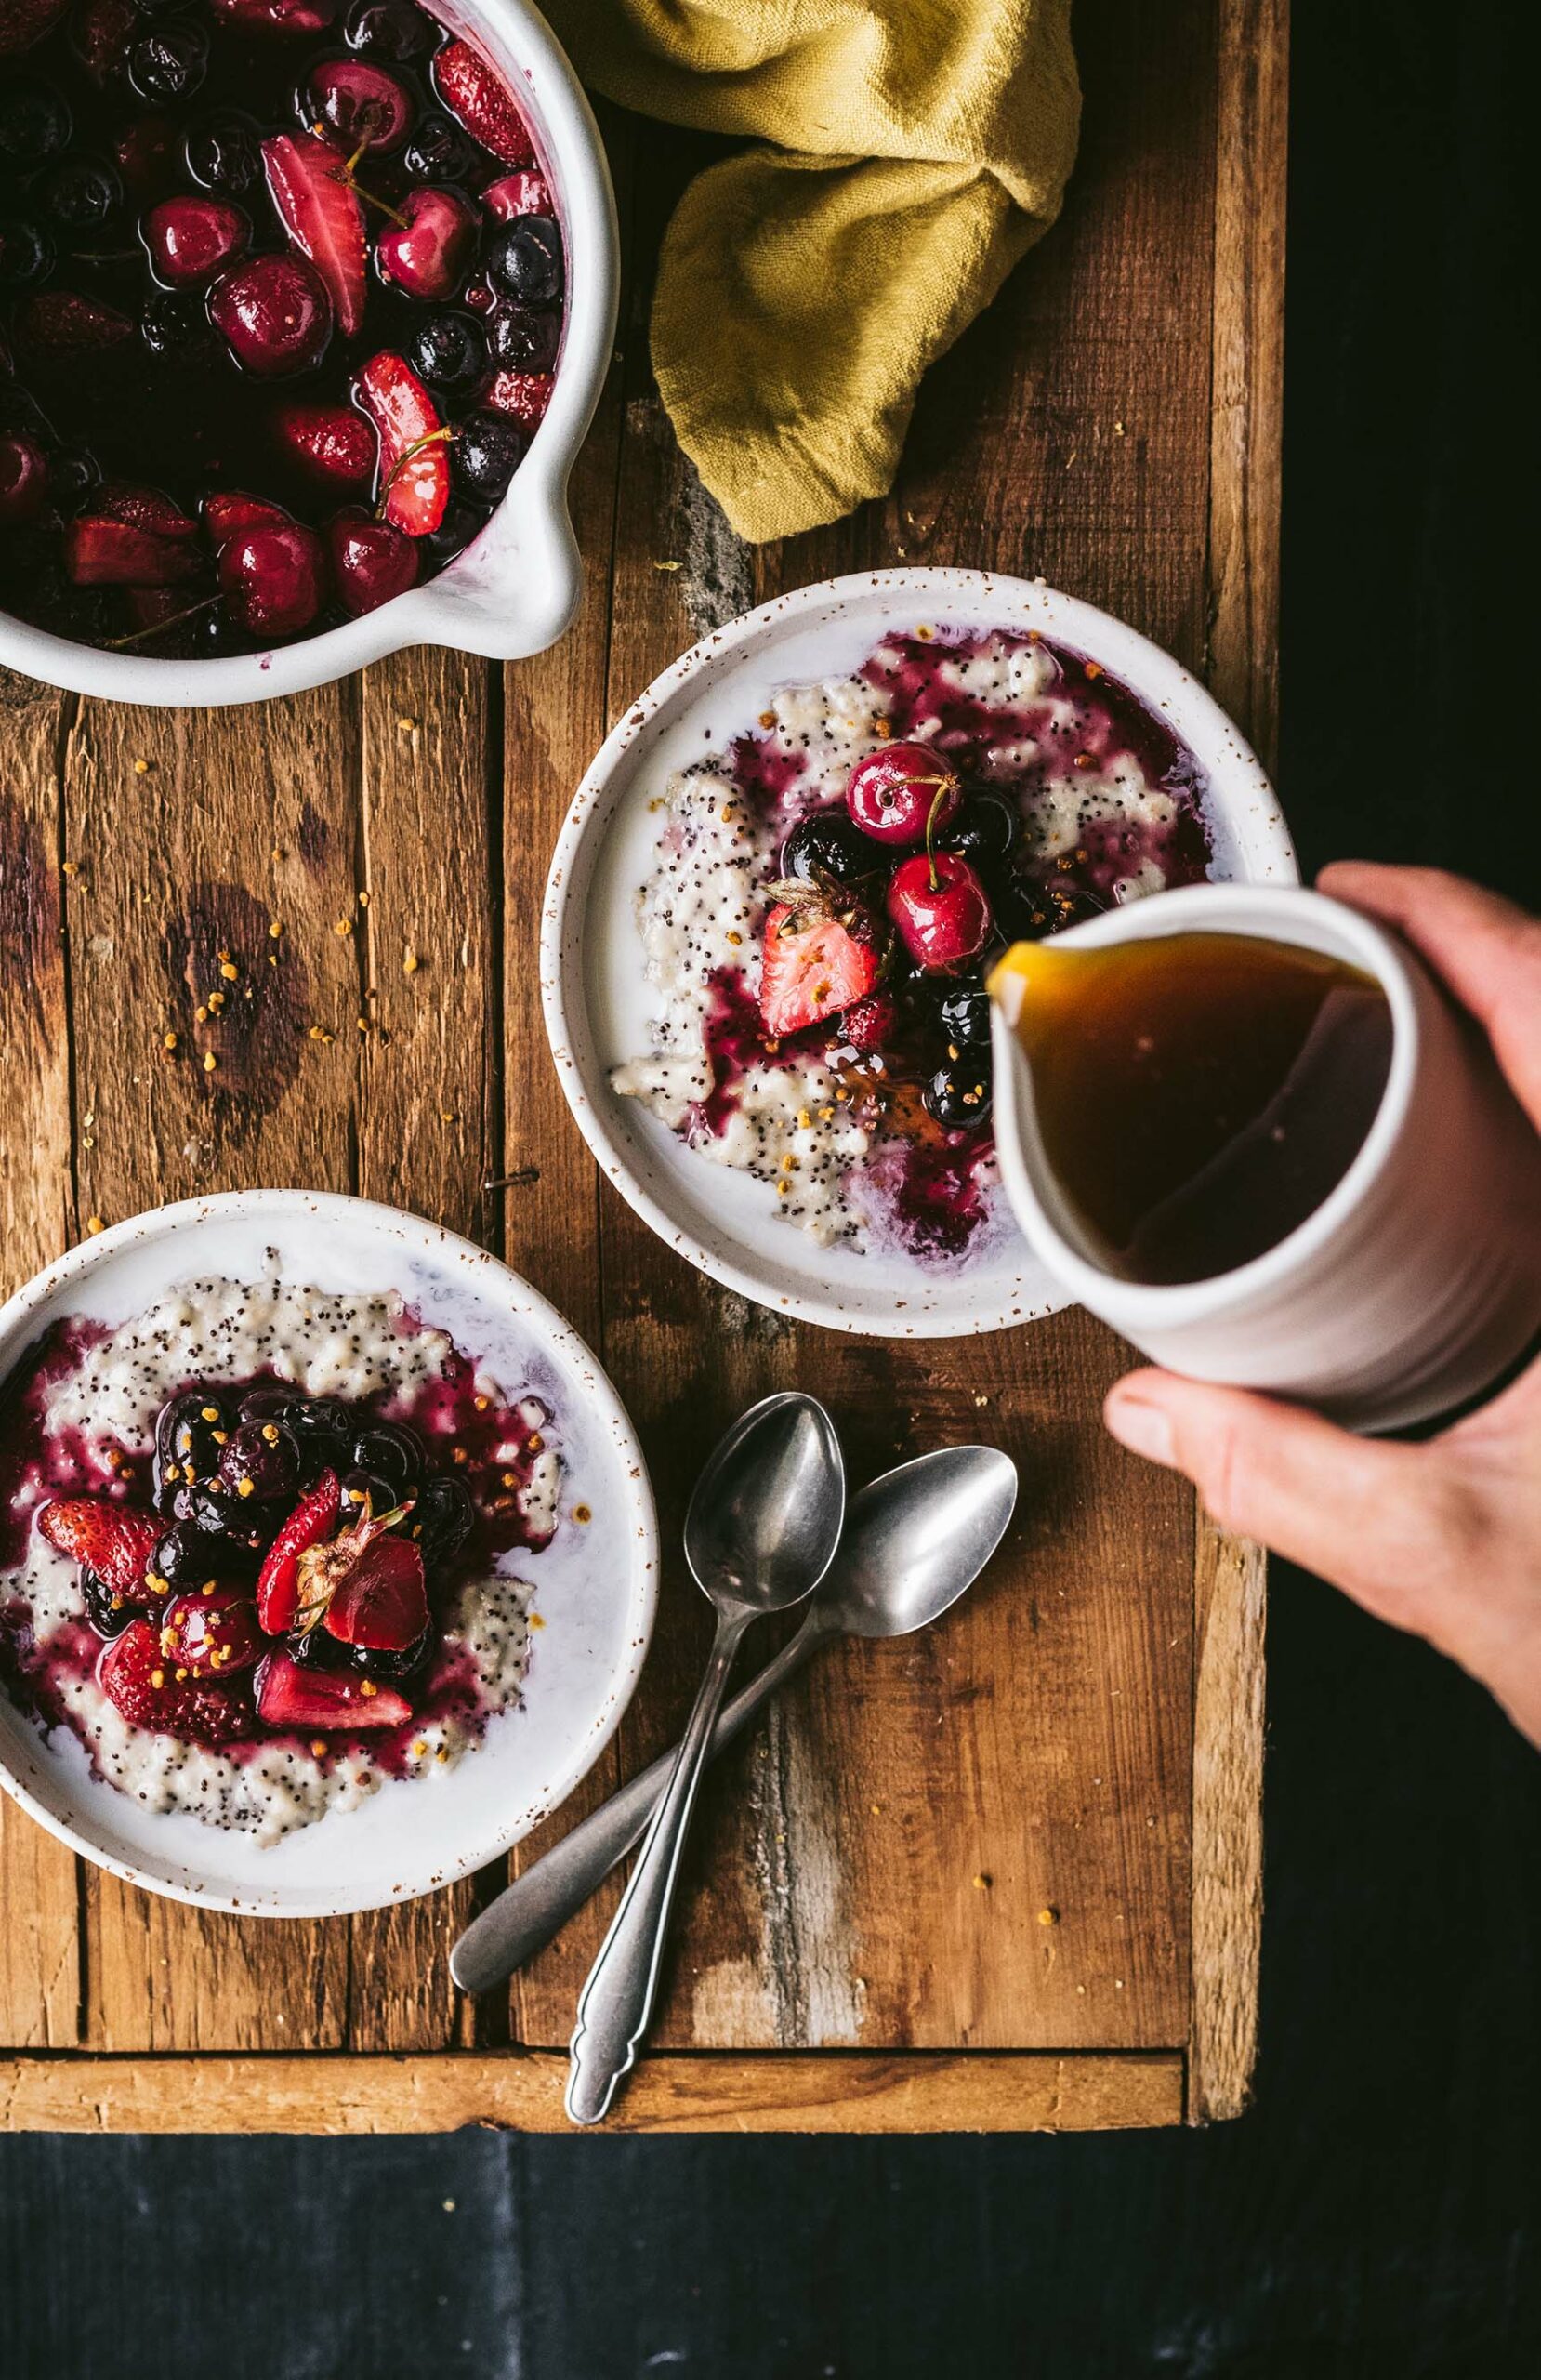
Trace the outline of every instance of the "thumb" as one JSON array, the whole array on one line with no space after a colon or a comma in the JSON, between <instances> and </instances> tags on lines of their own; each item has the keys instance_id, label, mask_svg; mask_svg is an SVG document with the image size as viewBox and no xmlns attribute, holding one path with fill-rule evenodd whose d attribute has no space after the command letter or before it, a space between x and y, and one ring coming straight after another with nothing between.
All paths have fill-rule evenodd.
<instances>
[{"instance_id":1,"label":"thumb","mask_svg":"<svg viewBox=\"0 0 1541 2380\"><path fill-rule=\"evenodd\" d=\"M1190 1475L1217 1523L1229 1531L1260 1540L1293 1561L1338 1585L1379 1617L1450 1646L1450 1627L1460 1631L1446 1565L1437 1557L1446 1540L1443 1474L1423 1448L1359 1438L1298 1406L1156 1370L1141 1370L1115 1383L1105 1400L1104 1417L1111 1433L1134 1452Z\"/></svg>"}]
</instances>

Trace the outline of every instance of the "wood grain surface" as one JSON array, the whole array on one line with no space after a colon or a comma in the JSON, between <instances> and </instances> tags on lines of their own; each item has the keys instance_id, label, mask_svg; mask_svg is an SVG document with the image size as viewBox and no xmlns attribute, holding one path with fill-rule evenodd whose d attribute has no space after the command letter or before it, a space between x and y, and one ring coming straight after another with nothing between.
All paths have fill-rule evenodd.
<instances>
[{"instance_id":1,"label":"wood grain surface","mask_svg":"<svg viewBox=\"0 0 1541 2380\"><path fill-rule=\"evenodd\" d=\"M648 373L648 266L675 194L705 152L684 136L618 116L606 122L626 238L626 309L611 382L573 485L588 590L576 628L551 654L502 673L437 651L400 654L343 685L235 714L147 713L6 684L1 1199L7 1288L87 1228L195 1191L287 1183L363 1192L448 1220L524 1270L596 1345L643 1435L668 1545L709 1442L740 1407L780 1384L814 1384L835 1410L857 1479L945 1438L982 1438L1008 1448L1023 1477L1017 1525L984 1584L944 1625L912 1643L832 1648L708 1783L653 2046L705 2059L653 2058L631 2121L692 2128L722 2103L765 2129L823 2107L832 2072L849 2078L852 2128L988 2122L999 2072L998 2122L1177 2122L1236 2109L1245 2096L1255 2008L1261 1737L1260 1566L1202 1530L1186 1487L1123 1454L1097 1421L1125 1351L1082 1314L978 1341L889 1346L803 1329L748 1305L678 1263L596 1174L560 1098L540 1031L533 957L546 860L573 787L612 720L686 643L750 603L815 575L892 562L971 563L1048 580L1113 610L1218 680L1245 726L1272 734L1284 0L1258 19L1238 0L1087 0L1076 19L1088 103L1081 161L1063 220L926 385L890 499L781 549L740 546L678 454ZM556 2052L614 1898L604 1894L495 2005L457 2006L443 1953L469 1909L502 1875L375 1917L310 1926L204 1916L82 1869L8 1806L0 1812L0 2043L19 2050L10 2120L150 2122L147 2075L185 2077L192 2053L222 2061L204 2093L169 2082L190 2125L285 2121L290 2090L325 2124L385 2105L364 2053L439 2053L445 2122L472 2122L494 2076L546 2074L539 2059L488 2065L500 2044ZM645 1684L599 1770L515 1860L527 1859L678 1728L705 1648L707 1608L673 1565ZM240 971L221 1009L202 1016L226 949Z\"/></svg>"}]
</instances>

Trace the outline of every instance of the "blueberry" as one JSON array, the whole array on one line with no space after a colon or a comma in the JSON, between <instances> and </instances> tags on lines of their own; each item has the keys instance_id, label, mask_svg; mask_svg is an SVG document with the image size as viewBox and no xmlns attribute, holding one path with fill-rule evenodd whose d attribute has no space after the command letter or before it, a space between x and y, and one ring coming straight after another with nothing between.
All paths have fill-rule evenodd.
<instances>
[{"instance_id":1,"label":"blueberry","mask_svg":"<svg viewBox=\"0 0 1541 2380\"><path fill-rule=\"evenodd\" d=\"M941 1001L939 1011L940 1023L950 1043L961 1049L989 1043L991 1037L990 1002L982 987L969 985L955 988L946 993Z\"/></svg>"},{"instance_id":2,"label":"blueberry","mask_svg":"<svg viewBox=\"0 0 1541 2380\"><path fill-rule=\"evenodd\" d=\"M458 1554L470 1534L475 1519L475 1503L463 1479L446 1474L428 1478L420 1490L412 1523L417 1527L425 1566L430 1572L444 1568Z\"/></svg>"},{"instance_id":3,"label":"blueberry","mask_svg":"<svg viewBox=\"0 0 1541 2380\"><path fill-rule=\"evenodd\" d=\"M1065 878L1052 879L1047 884L1033 879L1018 877L992 889L992 905L996 923L1008 940L1037 940L1102 913L1104 905L1092 892Z\"/></svg>"},{"instance_id":4,"label":"blueberry","mask_svg":"<svg viewBox=\"0 0 1541 2380\"><path fill-rule=\"evenodd\" d=\"M437 37L438 29L408 0L355 0L343 23L343 37L349 48L399 63L422 55Z\"/></svg>"},{"instance_id":5,"label":"blueberry","mask_svg":"<svg viewBox=\"0 0 1541 2380\"><path fill-rule=\"evenodd\" d=\"M212 350L213 337L205 311L201 301L188 293L153 292L145 301L140 317L140 333L146 346L157 356L190 361L200 349Z\"/></svg>"},{"instance_id":6,"label":"blueberry","mask_svg":"<svg viewBox=\"0 0 1541 2380\"><path fill-rule=\"evenodd\" d=\"M218 1467L220 1447L231 1425L226 1402L216 1394L200 1389L185 1392L168 1401L158 1415L155 1436L156 1462L164 1469L178 1465L185 1479L190 1472L196 1480L208 1480Z\"/></svg>"},{"instance_id":7,"label":"blueberry","mask_svg":"<svg viewBox=\"0 0 1541 2380\"><path fill-rule=\"evenodd\" d=\"M779 863L784 877L811 882L823 875L841 882L857 882L883 863L883 851L860 830L843 809L815 813L795 827L783 843Z\"/></svg>"},{"instance_id":8,"label":"blueberry","mask_svg":"<svg viewBox=\"0 0 1541 2380\"><path fill-rule=\"evenodd\" d=\"M49 462L49 487L56 502L67 512L75 509L100 482L101 470L94 456L85 449L74 448L57 451Z\"/></svg>"},{"instance_id":9,"label":"blueberry","mask_svg":"<svg viewBox=\"0 0 1541 2380\"><path fill-rule=\"evenodd\" d=\"M0 291L20 291L44 280L54 266L55 253L53 243L38 224L27 218L0 218Z\"/></svg>"},{"instance_id":10,"label":"blueberry","mask_svg":"<svg viewBox=\"0 0 1541 2380\"><path fill-rule=\"evenodd\" d=\"M279 1384L262 1386L249 1391L242 1398L236 1412L240 1423L283 1420L287 1421L297 1401L295 1389Z\"/></svg>"},{"instance_id":11,"label":"blueberry","mask_svg":"<svg viewBox=\"0 0 1541 2380\"><path fill-rule=\"evenodd\" d=\"M120 1633L137 1615L137 1607L125 1597L114 1593L96 1573L88 1568L83 1568L79 1574L87 1617L92 1626L103 1636L111 1638Z\"/></svg>"},{"instance_id":12,"label":"blueberry","mask_svg":"<svg viewBox=\"0 0 1541 2380\"><path fill-rule=\"evenodd\" d=\"M242 1501L222 1485L201 1482L180 1491L175 1499L173 1507L178 1522L186 1522L213 1539L221 1537L240 1526L239 1508Z\"/></svg>"},{"instance_id":13,"label":"blueberry","mask_svg":"<svg viewBox=\"0 0 1541 2380\"><path fill-rule=\"evenodd\" d=\"M197 122L188 132L185 146L186 165L191 178L204 187L230 196L243 196L260 187L263 178L259 129L253 120L234 109L217 110Z\"/></svg>"},{"instance_id":14,"label":"blueberry","mask_svg":"<svg viewBox=\"0 0 1541 2380\"><path fill-rule=\"evenodd\" d=\"M428 112L420 117L402 155L406 172L415 179L443 183L468 183L476 178L481 155L467 133L448 116Z\"/></svg>"},{"instance_id":15,"label":"blueberry","mask_svg":"<svg viewBox=\"0 0 1541 2380\"><path fill-rule=\"evenodd\" d=\"M416 1433L404 1425L389 1421L375 1421L361 1431L353 1445L353 1463L359 1470L373 1474L402 1491L413 1488L422 1475L424 1461L423 1446Z\"/></svg>"},{"instance_id":16,"label":"blueberry","mask_svg":"<svg viewBox=\"0 0 1541 2380\"><path fill-rule=\"evenodd\" d=\"M375 1680L400 1681L412 1677L425 1667L436 1642L436 1633L431 1621L410 1646L398 1650L355 1646L349 1647L349 1665L357 1672Z\"/></svg>"},{"instance_id":17,"label":"blueberry","mask_svg":"<svg viewBox=\"0 0 1541 2380\"><path fill-rule=\"evenodd\" d=\"M463 424L460 436L451 448L452 477L466 494L486 505L500 500L526 450L527 438L516 423L490 415L473 416Z\"/></svg>"},{"instance_id":18,"label":"blueberry","mask_svg":"<svg viewBox=\"0 0 1541 2380\"><path fill-rule=\"evenodd\" d=\"M992 1104L992 1078L988 1056L967 1053L960 1061L936 1073L930 1079L922 1094L924 1106L936 1120L950 1129L979 1125L988 1118Z\"/></svg>"},{"instance_id":19,"label":"blueberry","mask_svg":"<svg viewBox=\"0 0 1541 2380\"><path fill-rule=\"evenodd\" d=\"M497 288L526 305L540 306L550 304L560 295L563 278L560 235L555 221L544 216L528 216L516 218L493 239L487 254L486 271Z\"/></svg>"},{"instance_id":20,"label":"blueberry","mask_svg":"<svg viewBox=\"0 0 1541 2380\"><path fill-rule=\"evenodd\" d=\"M415 326L405 346L406 360L422 379L431 387L452 394L469 390L485 377L488 369L487 346L481 327L471 315L455 310L433 313Z\"/></svg>"},{"instance_id":21,"label":"blueberry","mask_svg":"<svg viewBox=\"0 0 1541 2380\"><path fill-rule=\"evenodd\" d=\"M141 35L128 49L128 79L137 95L150 103L184 101L200 88L206 75L208 63L208 35L200 24L169 22Z\"/></svg>"},{"instance_id":22,"label":"blueberry","mask_svg":"<svg viewBox=\"0 0 1541 2380\"><path fill-rule=\"evenodd\" d=\"M487 341L494 360L500 368L521 372L548 372L555 366L562 323L560 312L533 311L519 304L507 304L497 308L487 324Z\"/></svg>"},{"instance_id":23,"label":"blueberry","mask_svg":"<svg viewBox=\"0 0 1541 2380\"><path fill-rule=\"evenodd\" d=\"M0 171L30 171L60 153L68 143L72 128L71 110L61 93L35 75L16 77L0 94Z\"/></svg>"},{"instance_id":24,"label":"blueberry","mask_svg":"<svg viewBox=\"0 0 1541 2380\"><path fill-rule=\"evenodd\" d=\"M963 853L974 862L1001 861L1008 857L1018 840L1021 826L1021 813L1017 803L999 792L985 788L970 788L959 810L940 839L944 848Z\"/></svg>"},{"instance_id":25,"label":"blueberry","mask_svg":"<svg viewBox=\"0 0 1541 2380\"><path fill-rule=\"evenodd\" d=\"M468 505L452 501L438 529L420 539L420 545L437 566L441 566L463 549L484 525L484 515Z\"/></svg>"},{"instance_id":26,"label":"blueberry","mask_svg":"<svg viewBox=\"0 0 1541 2380\"><path fill-rule=\"evenodd\" d=\"M249 1495L266 1499L292 1498L299 1488L300 1455L297 1439L283 1422L272 1419L244 1422L230 1435L219 1456L220 1484L244 1497Z\"/></svg>"},{"instance_id":27,"label":"blueberry","mask_svg":"<svg viewBox=\"0 0 1541 2380\"><path fill-rule=\"evenodd\" d=\"M179 1522L165 1532L155 1544L149 1567L151 1574L164 1580L169 1588L179 1593L200 1589L217 1573L208 1533L191 1522Z\"/></svg>"},{"instance_id":28,"label":"blueberry","mask_svg":"<svg viewBox=\"0 0 1541 2380\"><path fill-rule=\"evenodd\" d=\"M122 198L122 182L115 169L101 160L82 156L67 157L44 176L37 193L54 228L71 236L92 232L104 225Z\"/></svg>"}]
</instances>

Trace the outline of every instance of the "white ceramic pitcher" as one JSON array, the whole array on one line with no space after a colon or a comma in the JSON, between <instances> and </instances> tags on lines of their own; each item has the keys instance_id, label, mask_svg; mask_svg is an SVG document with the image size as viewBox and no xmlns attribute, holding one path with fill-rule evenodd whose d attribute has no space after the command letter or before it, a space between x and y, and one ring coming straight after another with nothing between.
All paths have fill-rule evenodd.
<instances>
[{"instance_id":1,"label":"white ceramic pitcher","mask_svg":"<svg viewBox=\"0 0 1541 2380\"><path fill-rule=\"evenodd\" d=\"M1373 1126L1351 1165L1324 1203L1297 1229L1257 1259L1215 1277L1172 1286L1134 1283L1107 1271L1078 1225L1044 1156L1029 1064L1001 1006L993 1008L996 1134L1004 1183L1020 1224L1037 1256L1076 1298L1155 1361L1189 1375L1297 1397L1361 1429L1388 1429L1431 1418L1480 1392L1541 1329L1541 1141L1507 1088L1481 1038L1459 1018L1404 943L1355 910L1299 887L1201 885L1139 900L1059 936L1066 948L1201 931L1265 937L1324 951L1374 975L1386 991L1394 1029L1389 1078Z\"/></svg>"}]
</instances>

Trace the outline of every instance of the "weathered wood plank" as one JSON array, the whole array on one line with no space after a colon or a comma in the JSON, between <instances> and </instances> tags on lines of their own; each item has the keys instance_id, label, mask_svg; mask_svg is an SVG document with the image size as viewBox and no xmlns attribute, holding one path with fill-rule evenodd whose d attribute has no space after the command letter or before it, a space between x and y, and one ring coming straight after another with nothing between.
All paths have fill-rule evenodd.
<instances>
[{"instance_id":1,"label":"weathered wood plank","mask_svg":"<svg viewBox=\"0 0 1541 2380\"><path fill-rule=\"evenodd\" d=\"M351 1188L356 1122L358 959L353 932L358 854L357 693L347 687L226 714L152 712L86 703L68 750L64 792L67 850L79 873L69 879L78 1176L81 1208L111 1221L195 1192L267 1183ZM97 1870L87 1883L87 2042L105 2049L242 2049L272 2044L341 2044L347 2016L347 1929L230 1920L151 1897ZM240 972L233 982L221 977L221 951Z\"/></svg>"},{"instance_id":2,"label":"weathered wood plank","mask_svg":"<svg viewBox=\"0 0 1541 2380\"><path fill-rule=\"evenodd\" d=\"M76 1237L70 1105L71 1060L60 870L59 749L75 708L73 699L0 672L0 1295L7 1296ZM0 1904L7 1913L0 1933L0 2043L27 2048L72 2044L77 2037L80 1989L75 1859L72 1856L0 1795Z\"/></svg>"},{"instance_id":3,"label":"weathered wood plank","mask_svg":"<svg viewBox=\"0 0 1541 2380\"><path fill-rule=\"evenodd\" d=\"M412 2135L476 2125L533 2133L567 2132L562 2108L565 2059L518 2052L387 2056L60 2058L0 2062L0 2130ZM832 2133L1070 2132L1171 2124L1181 2117L1181 2056L643 2056L617 2103L607 2128L617 2133Z\"/></svg>"}]
</instances>

